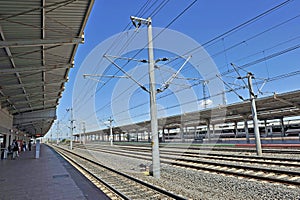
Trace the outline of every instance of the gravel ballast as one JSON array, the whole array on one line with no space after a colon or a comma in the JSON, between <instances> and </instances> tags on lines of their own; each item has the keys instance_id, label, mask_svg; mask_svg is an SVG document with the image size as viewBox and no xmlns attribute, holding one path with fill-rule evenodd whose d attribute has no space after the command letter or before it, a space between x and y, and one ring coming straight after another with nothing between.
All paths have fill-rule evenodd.
<instances>
[{"instance_id":1,"label":"gravel ballast","mask_svg":"<svg viewBox=\"0 0 300 200\"><path fill-rule=\"evenodd\" d=\"M161 166L161 179L156 179L151 176L145 175L145 172L140 172L140 164L151 165L150 161L132 158L111 154L101 152L91 151L88 150L89 157L105 165L129 174L165 189L181 195L189 199L251 199L255 200L262 199L284 199L293 200L300 199L300 188L295 186L288 186L281 184L277 184L260 181L251 180L244 178L231 176L196 170L181 168L163 164ZM74 150L83 153L83 150L76 149Z\"/></svg>"}]
</instances>

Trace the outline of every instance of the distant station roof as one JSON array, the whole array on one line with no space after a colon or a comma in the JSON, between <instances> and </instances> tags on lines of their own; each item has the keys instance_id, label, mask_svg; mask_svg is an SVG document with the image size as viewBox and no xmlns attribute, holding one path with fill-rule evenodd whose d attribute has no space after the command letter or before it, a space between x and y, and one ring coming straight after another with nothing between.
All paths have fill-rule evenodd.
<instances>
[{"instance_id":1,"label":"distant station roof","mask_svg":"<svg viewBox=\"0 0 300 200\"><path fill-rule=\"evenodd\" d=\"M93 0L20 0L16 1L6 0L0 0L0 97L1 105L0 109L7 109L14 119L13 120L14 127L31 135L43 135L48 131L56 117L56 109L63 92L65 83L68 81L68 74L70 69L74 64L74 58L78 45L84 42L83 31L88 17L94 2Z\"/></svg>"},{"instance_id":2,"label":"distant station roof","mask_svg":"<svg viewBox=\"0 0 300 200\"><path fill-rule=\"evenodd\" d=\"M209 119L210 124L217 124L237 122L242 122L245 120L252 120L252 115L250 101L243 101L245 102L238 103L222 106L215 108L210 108L194 112L177 115L159 119L158 122L160 128L178 128L182 124L192 127L193 126L197 126L206 125ZM279 119L285 117L300 116L300 90L295 91L282 94L275 94L271 96L256 99L256 104L258 116L258 120L264 120ZM146 130L150 130L150 121L146 121L144 122L140 122L135 124L131 124L118 127L114 127L114 133L145 129ZM109 134L109 129L105 129L104 132ZM90 133L92 134L96 132Z\"/></svg>"}]
</instances>

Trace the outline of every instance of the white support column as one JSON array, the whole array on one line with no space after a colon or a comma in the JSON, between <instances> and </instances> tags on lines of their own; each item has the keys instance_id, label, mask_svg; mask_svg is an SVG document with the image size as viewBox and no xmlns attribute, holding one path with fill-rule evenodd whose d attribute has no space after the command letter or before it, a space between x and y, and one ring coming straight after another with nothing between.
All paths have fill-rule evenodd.
<instances>
[{"instance_id":1,"label":"white support column","mask_svg":"<svg viewBox=\"0 0 300 200\"><path fill-rule=\"evenodd\" d=\"M150 130L148 128L148 142L152 141L151 140L150 135Z\"/></svg>"},{"instance_id":2,"label":"white support column","mask_svg":"<svg viewBox=\"0 0 300 200\"><path fill-rule=\"evenodd\" d=\"M13 137L11 135L13 134L10 133L6 135L6 142L5 147L8 148L8 147L11 143L11 141L9 141L9 138Z\"/></svg>"},{"instance_id":3,"label":"white support column","mask_svg":"<svg viewBox=\"0 0 300 200\"><path fill-rule=\"evenodd\" d=\"M283 118L284 117L280 118L281 132L282 137L286 137L285 136L284 123Z\"/></svg>"},{"instance_id":4,"label":"white support column","mask_svg":"<svg viewBox=\"0 0 300 200\"><path fill-rule=\"evenodd\" d=\"M258 124L257 110L256 109L255 97L252 86L252 82L253 74L249 72L248 73L247 75L248 81L249 92L250 94L251 107L253 122L254 132L255 136L256 148L257 154L258 156L262 156L262 151L260 135Z\"/></svg>"},{"instance_id":5,"label":"white support column","mask_svg":"<svg viewBox=\"0 0 300 200\"><path fill-rule=\"evenodd\" d=\"M104 132L101 132L101 141L104 142L105 140L105 136Z\"/></svg>"},{"instance_id":6,"label":"white support column","mask_svg":"<svg viewBox=\"0 0 300 200\"><path fill-rule=\"evenodd\" d=\"M151 130L152 138L151 142L152 150L152 156L153 176L156 178L160 178L160 159L159 148L158 129L157 110L156 99L155 78L155 73L154 75L155 70L154 65L155 65L154 58L153 44L152 31L152 21L150 17L147 19L148 33L148 49L149 67L149 71L150 91L150 106L151 126Z\"/></svg>"},{"instance_id":7,"label":"white support column","mask_svg":"<svg viewBox=\"0 0 300 200\"><path fill-rule=\"evenodd\" d=\"M264 120L265 133L267 137L268 135L268 129L267 124L267 120Z\"/></svg>"},{"instance_id":8,"label":"white support column","mask_svg":"<svg viewBox=\"0 0 300 200\"><path fill-rule=\"evenodd\" d=\"M165 127L162 127L162 142L165 142Z\"/></svg>"},{"instance_id":9,"label":"white support column","mask_svg":"<svg viewBox=\"0 0 300 200\"><path fill-rule=\"evenodd\" d=\"M235 127L235 138L238 137L238 131L237 124L239 124L235 121L234 123Z\"/></svg>"},{"instance_id":10,"label":"white support column","mask_svg":"<svg viewBox=\"0 0 300 200\"><path fill-rule=\"evenodd\" d=\"M160 160L159 145L158 128L157 111L156 98L156 94L155 71L155 67L154 54L153 45L152 24L152 20L150 16L146 19L139 18L137 17L132 16L130 17L133 23L136 28L139 28L141 24L143 24L147 25L148 45L148 56L149 72L148 70L149 76L149 91L143 86L139 84L142 88L148 92L149 92L150 100L150 113L151 131L152 139L151 137L152 157L152 170L149 170L153 172L153 177L158 178L160 178ZM136 81L135 82L138 84Z\"/></svg>"},{"instance_id":11,"label":"white support column","mask_svg":"<svg viewBox=\"0 0 300 200\"><path fill-rule=\"evenodd\" d=\"M168 140L170 140L170 129L167 129Z\"/></svg>"},{"instance_id":12,"label":"white support column","mask_svg":"<svg viewBox=\"0 0 300 200\"><path fill-rule=\"evenodd\" d=\"M250 143L249 132L248 128L248 124L247 119L244 119L244 128L246 135L246 139L247 143Z\"/></svg>"},{"instance_id":13,"label":"white support column","mask_svg":"<svg viewBox=\"0 0 300 200\"><path fill-rule=\"evenodd\" d=\"M207 124L207 136L209 142L211 140L210 131L210 120L208 119L206 120Z\"/></svg>"},{"instance_id":14,"label":"white support column","mask_svg":"<svg viewBox=\"0 0 300 200\"><path fill-rule=\"evenodd\" d=\"M184 140L189 137L188 128L185 124L184 129Z\"/></svg>"},{"instance_id":15,"label":"white support column","mask_svg":"<svg viewBox=\"0 0 300 200\"><path fill-rule=\"evenodd\" d=\"M40 140L36 140L36 152L35 157L37 160L40 156Z\"/></svg>"},{"instance_id":16,"label":"white support column","mask_svg":"<svg viewBox=\"0 0 300 200\"><path fill-rule=\"evenodd\" d=\"M184 123L181 123L180 126L180 138L183 143L184 141Z\"/></svg>"}]
</instances>

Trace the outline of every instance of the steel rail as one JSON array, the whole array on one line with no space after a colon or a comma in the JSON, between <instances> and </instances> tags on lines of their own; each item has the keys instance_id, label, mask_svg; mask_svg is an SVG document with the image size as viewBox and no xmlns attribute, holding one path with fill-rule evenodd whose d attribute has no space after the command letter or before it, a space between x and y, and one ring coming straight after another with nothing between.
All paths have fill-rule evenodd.
<instances>
[{"instance_id":1,"label":"steel rail","mask_svg":"<svg viewBox=\"0 0 300 200\"><path fill-rule=\"evenodd\" d=\"M164 195L168 196L177 200L185 200L187 199L183 197L170 192L156 186L150 184L139 179L133 177L121 172L108 167L90 159L84 157L66 149L59 147L55 147L58 148L69 153L78 157L89 162L101 167L112 172L122 176L128 179L138 183L142 185L160 193ZM113 190L115 190L114 188ZM127 196L126 198L128 198ZM98 178L97 179L98 181Z\"/></svg>"},{"instance_id":2,"label":"steel rail","mask_svg":"<svg viewBox=\"0 0 300 200\"><path fill-rule=\"evenodd\" d=\"M300 186L300 182L292 180L282 179L281 179L274 177L268 177L260 175L251 174L247 174L239 172L229 171L225 171L224 169L208 168L210 167L199 166L199 164L211 165L215 166L232 168L253 171L256 173L259 172L265 172L277 174L291 175L296 176L300 176L300 172L290 171L279 170L277 169L263 168L240 165L236 165L230 164L220 163L204 161L197 161L190 159L178 159L173 160L172 161L170 157L162 156L161 157L161 163L193 169L210 171L220 173L231 175L234 175L244 177L253 178L259 180L265 180L265 181L281 183L286 184L298 186ZM149 158L145 156L147 155L139 156L138 155L138 154L135 150L134 155L126 153L119 153L114 151L104 150L102 149L104 152L117 155L130 157L134 158L148 160L152 160ZM197 166L193 164L198 164ZM182 162L186 162L187 163L182 163ZM96 151L98 150L93 150Z\"/></svg>"},{"instance_id":3,"label":"steel rail","mask_svg":"<svg viewBox=\"0 0 300 200\"><path fill-rule=\"evenodd\" d=\"M83 166L69 156L65 153L61 152L63 151L67 151L68 153L72 153L71 152L66 150L62 148L52 146L48 146L51 148L55 151L62 155L73 162L74 163L82 170L91 176L104 185L110 190L116 194L120 197L125 200L131 200L126 195L119 191L115 188L106 182L95 175L89 171ZM60 150L57 150L58 149Z\"/></svg>"}]
</instances>

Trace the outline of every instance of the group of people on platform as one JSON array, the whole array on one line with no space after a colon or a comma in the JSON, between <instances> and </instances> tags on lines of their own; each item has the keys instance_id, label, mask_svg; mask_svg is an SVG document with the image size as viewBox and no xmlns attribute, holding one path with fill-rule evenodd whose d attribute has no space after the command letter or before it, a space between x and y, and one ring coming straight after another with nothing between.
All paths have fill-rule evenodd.
<instances>
[{"instance_id":1,"label":"group of people on platform","mask_svg":"<svg viewBox=\"0 0 300 200\"><path fill-rule=\"evenodd\" d=\"M27 151L27 150L31 151L32 144L30 139L30 142L29 140L28 146L26 142L27 141L18 141L14 139L10 145L9 144L7 151L9 152L7 152L9 156L11 156L12 159L16 159L16 157L18 157L20 152L23 151ZM5 144L1 143L1 148L1 149L5 149L3 148L2 147ZM1 152L1 159L3 159L3 157L2 153L5 154L3 153L5 152Z\"/></svg>"}]
</instances>

